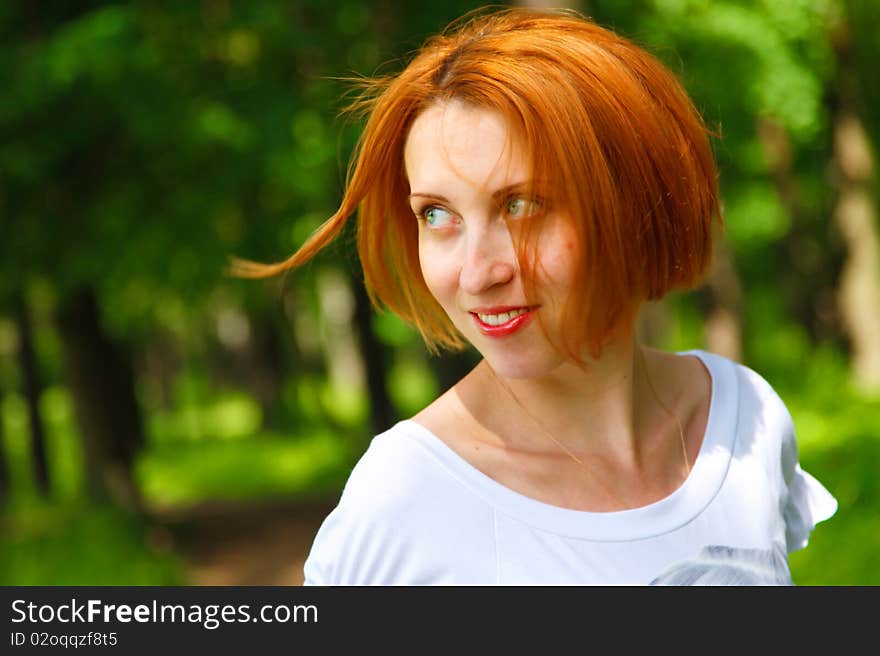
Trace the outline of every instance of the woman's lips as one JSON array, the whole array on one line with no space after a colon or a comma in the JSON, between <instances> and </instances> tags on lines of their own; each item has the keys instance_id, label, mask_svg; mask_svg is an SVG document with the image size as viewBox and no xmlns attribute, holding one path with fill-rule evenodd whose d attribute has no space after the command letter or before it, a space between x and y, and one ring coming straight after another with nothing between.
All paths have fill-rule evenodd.
<instances>
[{"instance_id":1,"label":"woman's lips","mask_svg":"<svg viewBox=\"0 0 880 656\"><path fill-rule=\"evenodd\" d=\"M498 338L509 336L524 327L531 319L537 307L507 307L503 308L479 308L470 312L479 331L485 335ZM498 325L482 320L480 315L486 316L490 321L498 319L498 315L509 314L515 314Z\"/></svg>"}]
</instances>

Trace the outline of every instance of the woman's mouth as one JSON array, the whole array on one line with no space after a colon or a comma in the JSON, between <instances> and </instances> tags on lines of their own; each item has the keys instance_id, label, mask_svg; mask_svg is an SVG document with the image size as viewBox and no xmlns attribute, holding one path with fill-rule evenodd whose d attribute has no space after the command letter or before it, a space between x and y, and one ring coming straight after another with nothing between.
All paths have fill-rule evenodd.
<instances>
[{"instance_id":1,"label":"woman's mouth","mask_svg":"<svg viewBox=\"0 0 880 656\"><path fill-rule=\"evenodd\" d=\"M512 334L522 328L529 322L537 307L505 307L503 308L480 308L470 312L478 329L484 334L491 337L504 337Z\"/></svg>"}]
</instances>

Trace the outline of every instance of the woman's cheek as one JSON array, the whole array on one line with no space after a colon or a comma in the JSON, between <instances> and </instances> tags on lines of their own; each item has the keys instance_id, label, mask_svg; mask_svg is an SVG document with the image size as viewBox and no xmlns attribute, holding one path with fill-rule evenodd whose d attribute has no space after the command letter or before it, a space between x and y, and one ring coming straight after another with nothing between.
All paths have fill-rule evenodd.
<instances>
[{"instance_id":1,"label":"woman's cheek","mask_svg":"<svg viewBox=\"0 0 880 656\"><path fill-rule=\"evenodd\" d=\"M554 225L552 229L543 234L539 242L539 250L541 262L541 269L544 273L549 284L565 287L574 283L573 277L575 266L579 252L577 237L573 228L560 221Z\"/></svg>"},{"instance_id":2,"label":"woman's cheek","mask_svg":"<svg viewBox=\"0 0 880 656\"><path fill-rule=\"evenodd\" d=\"M422 274L429 291L442 306L454 299L459 277L459 273L452 258L447 254L440 252L430 246L421 246L419 253Z\"/></svg>"}]
</instances>

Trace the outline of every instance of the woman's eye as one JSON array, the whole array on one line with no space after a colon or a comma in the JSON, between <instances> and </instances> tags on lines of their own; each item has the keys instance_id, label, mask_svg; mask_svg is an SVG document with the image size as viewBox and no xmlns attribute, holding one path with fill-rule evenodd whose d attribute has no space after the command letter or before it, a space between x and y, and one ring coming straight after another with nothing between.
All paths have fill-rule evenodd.
<instances>
[{"instance_id":1,"label":"woman's eye","mask_svg":"<svg viewBox=\"0 0 880 656\"><path fill-rule=\"evenodd\" d=\"M507 202L506 210L508 215L515 218L532 216L540 212L542 207L542 203L539 199L522 197L512 197Z\"/></svg>"},{"instance_id":2,"label":"woman's eye","mask_svg":"<svg viewBox=\"0 0 880 656\"><path fill-rule=\"evenodd\" d=\"M451 222L453 215L449 211L437 206L431 206L420 212L420 217L424 219L427 224L432 227L443 227L447 225Z\"/></svg>"}]
</instances>

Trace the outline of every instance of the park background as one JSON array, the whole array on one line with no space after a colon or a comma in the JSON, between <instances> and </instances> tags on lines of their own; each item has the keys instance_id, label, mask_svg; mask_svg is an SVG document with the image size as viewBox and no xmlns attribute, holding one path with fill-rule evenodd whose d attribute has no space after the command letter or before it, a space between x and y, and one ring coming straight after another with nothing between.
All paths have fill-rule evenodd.
<instances>
[{"instance_id":1,"label":"park background","mask_svg":"<svg viewBox=\"0 0 880 656\"><path fill-rule=\"evenodd\" d=\"M334 210L342 194L346 164L362 123L338 115L352 94L348 78L398 71L416 47L476 2L204 0L188 2L25 2L0 5L0 134L0 585L297 584L313 534L372 435L418 410L477 361L473 352L430 358L413 329L368 305L350 232L301 271L267 281L234 280L223 273L231 255L267 262L283 260ZM592 0L572 6L651 50L680 77L714 132L726 228L712 273L701 288L648 307L638 326L646 342L670 349L708 348L755 368L775 386L794 416L804 466L839 499L839 512L814 533L809 548L790 557L796 584L880 584L880 257L877 150L880 139L880 4L871 0Z\"/></svg>"}]
</instances>

